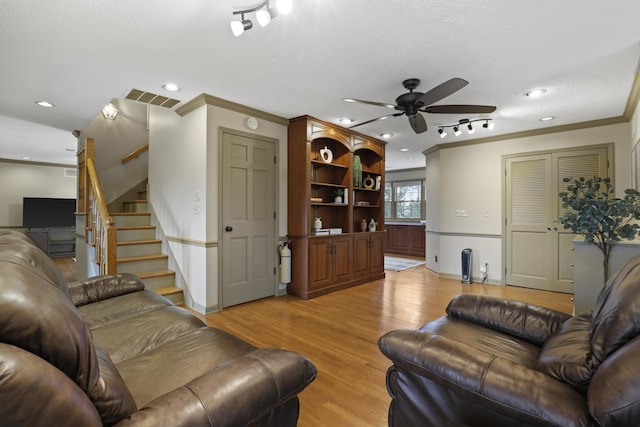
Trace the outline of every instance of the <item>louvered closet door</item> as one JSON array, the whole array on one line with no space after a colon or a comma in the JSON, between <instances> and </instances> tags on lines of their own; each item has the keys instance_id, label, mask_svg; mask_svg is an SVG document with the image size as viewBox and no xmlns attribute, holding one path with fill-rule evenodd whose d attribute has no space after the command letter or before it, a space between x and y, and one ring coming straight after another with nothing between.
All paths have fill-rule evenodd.
<instances>
[{"instance_id":1,"label":"louvered closet door","mask_svg":"<svg viewBox=\"0 0 640 427\"><path fill-rule=\"evenodd\" d=\"M597 148L506 158L506 231L505 252L506 284L569 293L573 293L573 243L574 235L564 230L557 218L563 213L559 196L559 191L566 191L567 183L563 183L563 178L591 177L595 175L608 176L606 148Z\"/></svg>"}]
</instances>

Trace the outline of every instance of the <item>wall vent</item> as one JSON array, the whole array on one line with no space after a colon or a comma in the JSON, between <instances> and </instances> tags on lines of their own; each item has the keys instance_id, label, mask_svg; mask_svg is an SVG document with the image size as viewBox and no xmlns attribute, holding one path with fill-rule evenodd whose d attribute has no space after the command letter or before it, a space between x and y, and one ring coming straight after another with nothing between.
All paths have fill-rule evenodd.
<instances>
[{"instance_id":1,"label":"wall vent","mask_svg":"<svg viewBox=\"0 0 640 427\"><path fill-rule=\"evenodd\" d=\"M181 101L163 96L148 92L136 89L132 89L126 96L126 99L128 99L148 104L162 106L162 107L171 108L180 103Z\"/></svg>"},{"instance_id":2,"label":"wall vent","mask_svg":"<svg viewBox=\"0 0 640 427\"><path fill-rule=\"evenodd\" d=\"M78 176L78 170L75 168L64 168L64 177L68 177L75 178Z\"/></svg>"}]
</instances>

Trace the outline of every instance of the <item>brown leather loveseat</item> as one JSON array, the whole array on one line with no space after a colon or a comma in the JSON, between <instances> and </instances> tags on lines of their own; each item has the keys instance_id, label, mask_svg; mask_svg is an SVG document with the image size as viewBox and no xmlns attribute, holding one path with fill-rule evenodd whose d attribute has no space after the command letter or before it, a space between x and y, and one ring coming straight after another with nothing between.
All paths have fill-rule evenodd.
<instances>
[{"instance_id":1,"label":"brown leather loveseat","mask_svg":"<svg viewBox=\"0 0 640 427\"><path fill-rule=\"evenodd\" d=\"M136 276L127 274L99 277L67 285L51 260L19 232L1 231L0 236L0 425L5 426L215 426L296 426L299 412L298 393L314 380L317 371L310 361L295 352L272 348L259 349L224 331L209 327L187 311L173 305L165 298L145 289L143 284Z\"/></svg>"},{"instance_id":2,"label":"brown leather loveseat","mask_svg":"<svg viewBox=\"0 0 640 427\"><path fill-rule=\"evenodd\" d=\"M640 257L631 260L604 285L593 311L573 316L525 303L490 297L466 294L460 295L449 303L445 316L428 323L417 330L401 330L389 332L379 339L379 348L393 363L387 374L387 387L392 399L389 411L389 425L401 427L420 426L555 426L559 427L600 426L632 427L640 425Z\"/></svg>"}]
</instances>

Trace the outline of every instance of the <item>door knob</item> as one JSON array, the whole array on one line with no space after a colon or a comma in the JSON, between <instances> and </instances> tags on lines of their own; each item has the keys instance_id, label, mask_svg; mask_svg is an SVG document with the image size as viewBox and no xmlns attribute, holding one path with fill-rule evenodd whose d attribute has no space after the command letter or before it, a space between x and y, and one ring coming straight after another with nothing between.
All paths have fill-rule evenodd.
<instances>
[{"instance_id":1,"label":"door knob","mask_svg":"<svg viewBox=\"0 0 640 427\"><path fill-rule=\"evenodd\" d=\"M233 227L230 226L226 226L225 229L225 231L229 232L233 231Z\"/></svg>"}]
</instances>

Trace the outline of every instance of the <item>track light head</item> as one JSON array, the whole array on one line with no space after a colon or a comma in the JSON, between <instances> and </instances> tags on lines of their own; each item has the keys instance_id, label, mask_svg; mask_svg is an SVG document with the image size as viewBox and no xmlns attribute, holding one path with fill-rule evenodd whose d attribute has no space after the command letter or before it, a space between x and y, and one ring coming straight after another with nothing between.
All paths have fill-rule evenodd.
<instances>
[{"instance_id":1,"label":"track light head","mask_svg":"<svg viewBox=\"0 0 640 427\"><path fill-rule=\"evenodd\" d=\"M468 134L472 134L476 131L475 130L470 122L467 126Z\"/></svg>"},{"instance_id":2,"label":"track light head","mask_svg":"<svg viewBox=\"0 0 640 427\"><path fill-rule=\"evenodd\" d=\"M242 14L242 16L241 20L237 21L232 21L230 25L234 36L238 37L246 31L252 28L253 25L251 20L245 20L244 18L244 14Z\"/></svg>"},{"instance_id":3,"label":"track light head","mask_svg":"<svg viewBox=\"0 0 640 427\"><path fill-rule=\"evenodd\" d=\"M461 135L462 132L459 130L458 126L455 126L453 127L454 135L457 136Z\"/></svg>"},{"instance_id":4,"label":"track light head","mask_svg":"<svg viewBox=\"0 0 640 427\"><path fill-rule=\"evenodd\" d=\"M447 136L447 134L445 130L442 127L438 129L438 133L439 133L441 138L443 138Z\"/></svg>"},{"instance_id":5,"label":"track light head","mask_svg":"<svg viewBox=\"0 0 640 427\"><path fill-rule=\"evenodd\" d=\"M257 5L253 7L241 10L234 11L232 15L241 15L241 19L236 21L231 21L231 27L233 34L237 37L246 31L252 28L253 25L251 20L245 19L244 15L252 12L256 12L256 20L261 27L265 27L279 14L286 14L290 12L292 8L292 0L277 0L277 4L275 8L271 8L269 5L269 0L264 0Z\"/></svg>"}]
</instances>

